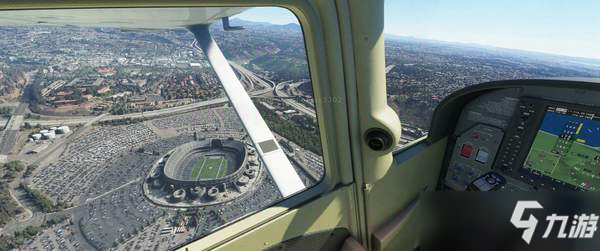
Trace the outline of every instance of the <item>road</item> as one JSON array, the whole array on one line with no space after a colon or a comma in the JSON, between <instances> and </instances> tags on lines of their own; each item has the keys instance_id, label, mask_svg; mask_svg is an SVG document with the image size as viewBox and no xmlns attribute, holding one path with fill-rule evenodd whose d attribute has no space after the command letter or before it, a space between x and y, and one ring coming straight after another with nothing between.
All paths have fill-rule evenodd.
<instances>
[{"instance_id":1,"label":"road","mask_svg":"<svg viewBox=\"0 0 600 251\"><path fill-rule=\"evenodd\" d=\"M11 151L13 147L17 140L18 132L22 123L24 119L23 115L28 105L27 103L19 103L19 104L13 113L7 124L3 134L4 134L2 138L0 138L0 155L8 155Z\"/></svg>"},{"instance_id":2,"label":"road","mask_svg":"<svg viewBox=\"0 0 600 251\"><path fill-rule=\"evenodd\" d=\"M116 120L130 118L150 118L187 112L195 110L205 106L220 104L228 102L228 98L221 98L212 100L175 107L140 113L134 113L122 115L110 115L104 114L99 116L79 117L71 119L40 120L30 119L23 120L23 113L24 114L28 104L26 103L20 103L7 124L6 130L0 131L0 163L6 162L10 153L16 142L18 133L21 125L25 122L27 122L33 125L39 124L43 126L68 125L82 124L86 127L96 122ZM47 153L51 153L58 149L63 144L54 144L50 150L46 151ZM260 90L253 94L260 95L271 90ZM74 133L75 134L79 134L79 131Z\"/></svg>"},{"instance_id":3,"label":"road","mask_svg":"<svg viewBox=\"0 0 600 251\"><path fill-rule=\"evenodd\" d=\"M293 99L293 96L290 96L282 90L284 88L282 87L286 85L286 81L278 84L275 88L275 92L276 96L281 97L283 98L281 100L295 109L301 112L314 118L316 118L316 114L314 110L311 108L307 107L299 102ZM299 84L297 83L293 83L289 85Z\"/></svg>"},{"instance_id":4,"label":"road","mask_svg":"<svg viewBox=\"0 0 600 251\"><path fill-rule=\"evenodd\" d=\"M95 116L72 118L73 119L66 118L47 120L33 119L29 119L25 121L31 123L32 125L39 124L43 126L58 125L62 125L85 124L95 120L99 122L123 119L148 118L150 118L187 112L195 110L205 106L220 104L228 102L227 98L220 98L191 104L174 107L151 111L132 113L121 115L102 115L99 118Z\"/></svg>"},{"instance_id":5,"label":"road","mask_svg":"<svg viewBox=\"0 0 600 251\"><path fill-rule=\"evenodd\" d=\"M25 212L24 211L25 215L24 216L18 215L20 217L16 219L18 220L16 221L21 222L27 221L33 217L33 212L20 201L15 194L14 187L16 187L15 183L18 182L18 179L15 179L11 184L9 191L9 193L12 199L17 203L19 207L23 208Z\"/></svg>"},{"instance_id":6,"label":"road","mask_svg":"<svg viewBox=\"0 0 600 251\"><path fill-rule=\"evenodd\" d=\"M104 115L100 118L93 116L71 118L63 117L56 119L28 119L24 121L34 125L39 124L43 126L65 125L84 124L88 123L92 120L96 119L98 122L116 120L124 119L151 118L193 111L206 106L221 104L229 102L228 98L223 97L211 100L194 103L175 107L167 108L151 111L132 113L121 115ZM272 91L272 89L263 89L251 92L249 96L260 96Z\"/></svg>"},{"instance_id":7,"label":"road","mask_svg":"<svg viewBox=\"0 0 600 251\"><path fill-rule=\"evenodd\" d=\"M0 134L0 162L6 161L7 157L6 157L11 151L15 144L17 140L18 133L22 124L24 120L24 115L28 106L28 99L27 95L22 95L21 94L19 102L15 102L16 108L13 113L9 120L6 124L6 128ZM26 90L36 71L26 72L25 76L27 85L25 87ZM23 90L23 94L26 92Z\"/></svg>"},{"instance_id":8,"label":"road","mask_svg":"<svg viewBox=\"0 0 600 251\"><path fill-rule=\"evenodd\" d=\"M239 72L244 75L249 79L253 80L264 87L272 90L274 86L274 83L265 81L265 79L259 76L253 72L248 70L242 66L232 61L228 61L231 66Z\"/></svg>"},{"instance_id":9,"label":"road","mask_svg":"<svg viewBox=\"0 0 600 251\"><path fill-rule=\"evenodd\" d=\"M105 115L100 118L93 116L65 117L40 115L43 119L25 119L24 121L22 116L15 119L12 125L14 127L19 127L23 122L27 122L33 125L50 126L85 124L91 121L99 121L97 122L125 119L146 118L151 118L180 113L189 112L202 107L230 102L227 98L219 98L211 100L174 107L151 111L126 114L124 115ZM271 93L287 98L282 100L299 111L312 117L316 117L314 110L299 103L283 92L279 91L274 83L262 77L234 62L229 61L232 67L245 76L250 81L252 81L264 87L264 89L253 91L249 93L251 97L256 97ZM15 138L17 133L6 130L4 139L10 140ZM26 103L20 103L19 108L21 108L20 113L16 112L14 113L22 115L27 105ZM4 150L13 146L3 146L0 153L0 155L11 150ZM7 123L11 124L12 119Z\"/></svg>"},{"instance_id":10,"label":"road","mask_svg":"<svg viewBox=\"0 0 600 251\"><path fill-rule=\"evenodd\" d=\"M311 108L307 107L293 99L293 97L288 95L284 92L280 90L286 82L283 82L273 86L273 84L266 81L261 77L251 71L248 70L242 66L234 62L229 61L230 65L242 74L243 74L248 78L254 79L257 83L266 87L270 90L274 89L275 96L284 98L281 100L291 106L297 110L314 118L316 117L315 111ZM290 85L296 84L300 84L298 83L294 83Z\"/></svg>"},{"instance_id":11,"label":"road","mask_svg":"<svg viewBox=\"0 0 600 251\"><path fill-rule=\"evenodd\" d=\"M392 64L387 66L386 65L385 72L386 74L390 72L388 71L390 71L397 65Z\"/></svg>"},{"instance_id":12,"label":"road","mask_svg":"<svg viewBox=\"0 0 600 251\"><path fill-rule=\"evenodd\" d=\"M282 98L281 100L295 109L301 112L314 118L316 118L316 114L314 110L294 100L292 96L287 95L285 92L281 91L284 82L277 84L267 80L262 76L260 76L255 73L232 61L228 61L232 67L251 81L253 80L257 83L263 86L269 90L274 90L275 95ZM199 49L196 45L196 41L194 41L192 45L193 48Z\"/></svg>"},{"instance_id":13,"label":"road","mask_svg":"<svg viewBox=\"0 0 600 251\"><path fill-rule=\"evenodd\" d=\"M141 176L140 178L134 179L120 186L110 190L102 194L95 197L86 199L84 203L85 204L86 204L95 200L99 199L108 195L129 185L142 180ZM77 205L80 206L82 205Z\"/></svg>"},{"instance_id":14,"label":"road","mask_svg":"<svg viewBox=\"0 0 600 251\"><path fill-rule=\"evenodd\" d=\"M191 104L174 107L151 111L143 112L132 113L121 115L105 115L99 118L94 116L71 118L51 119L52 120L42 119L29 119L25 121L31 123L32 125L39 124L43 126L56 125L62 125L85 124L92 120L96 119L98 122L105 121L124 119L131 118L129 119L142 118L149 118L178 113L182 113L192 111L199 108L206 106L228 102L227 98L220 98Z\"/></svg>"}]
</instances>

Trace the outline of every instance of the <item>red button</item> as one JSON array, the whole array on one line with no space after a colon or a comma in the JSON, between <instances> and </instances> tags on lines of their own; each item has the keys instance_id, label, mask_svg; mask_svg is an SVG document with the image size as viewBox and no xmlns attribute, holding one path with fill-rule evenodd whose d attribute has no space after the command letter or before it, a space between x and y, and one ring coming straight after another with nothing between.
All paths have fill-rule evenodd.
<instances>
[{"instance_id":1,"label":"red button","mask_svg":"<svg viewBox=\"0 0 600 251\"><path fill-rule=\"evenodd\" d=\"M473 146L468 144L463 144L462 148L461 149L461 155L468 158L472 155L473 151Z\"/></svg>"}]
</instances>

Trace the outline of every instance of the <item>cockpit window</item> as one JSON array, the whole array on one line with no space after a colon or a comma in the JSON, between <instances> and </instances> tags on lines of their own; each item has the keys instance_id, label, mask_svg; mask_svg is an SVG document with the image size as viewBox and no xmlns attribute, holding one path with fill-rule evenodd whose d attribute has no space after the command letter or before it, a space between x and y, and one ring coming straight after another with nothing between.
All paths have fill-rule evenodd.
<instances>
[{"instance_id":1,"label":"cockpit window","mask_svg":"<svg viewBox=\"0 0 600 251\"><path fill-rule=\"evenodd\" d=\"M385 44L388 104L397 111L403 124L402 144L406 144L427 134L433 112L440 101L453 92L464 87L488 81L516 79L549 78L600 78L600 32L597 28L600 24L596 14L600 11L600 4L596 1L582 1L574 4L570 1L521 1L517 0L503 1L451 0L427 1L399 0L401 1L385 1Z\"/></svg>"},{"instance_id":2,"label":"cockpit window","mask_svg":"<svg viewBox=\"0 0 600 251\"><path fill-rule=\"evenodd\" d=\"M325 174L311 81L308 70L302 30L295 16L287 10L278 8L173 8L169 9L110 9L5 11L0 14L0 205L0 250L165 250L202 237L231 222L268 207L317 184Z\"/></svg>"}]
</instances>

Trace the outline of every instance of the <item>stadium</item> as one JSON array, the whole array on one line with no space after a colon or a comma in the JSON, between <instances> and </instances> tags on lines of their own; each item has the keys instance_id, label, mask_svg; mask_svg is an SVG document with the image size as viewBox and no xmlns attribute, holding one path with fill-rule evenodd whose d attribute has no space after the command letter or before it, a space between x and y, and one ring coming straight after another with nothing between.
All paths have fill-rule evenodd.
<instances>
[{"instance_id":1,"label":"stadium","mask_svg":"<svg viewBox=\"0 0 600 251\"><path fill-rule=\"evenodd\" d=\"M226 140L212 139L213 140L193 141L177 146L159 159L152 167L143 185L144 195L154 203L161 206L176 207L194 207L218 204L237 198L253 188L255 183L261 177L261 168L255 150L251 146L239 141L231 139Z\"/></svg>"}]
</instances>

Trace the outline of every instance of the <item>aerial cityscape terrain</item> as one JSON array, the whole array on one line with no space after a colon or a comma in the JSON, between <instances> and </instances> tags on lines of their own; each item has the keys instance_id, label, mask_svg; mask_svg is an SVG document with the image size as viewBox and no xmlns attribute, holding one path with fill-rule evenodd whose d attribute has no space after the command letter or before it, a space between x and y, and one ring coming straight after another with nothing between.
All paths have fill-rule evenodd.
<instances>
[{"instance_id":1,"label":"aerial cityscape terrain","mask_svg":"<svg viewBox=\"0 0 600 251\"><path fill-rule=\"evenodd\" d=\"M2 180L0 194L0 250L22 249L35 250L165 250L203 236L231 221L276 203L282 196L256 152L239 118L226 97L218 79L201 51L193 47L194 36L185 29L158 31L129 31L106 28L83 28L71 26L0 27L0 107L2 114L0 121L0 176ZM305 185L309 187L319 182L324 173L319 134L301 32L298 25L269 26L249 24L245 31L224 32L220 26L214 25L213 36L218 40L236 73Z\"/></svg>"},{"instance_id":2,"label":"aerial cityscape terrain","mask_svg":"<svg viewBox=\"0 0 600 251\"><path fill-rule=\"evenodd\" d=\"M454 43L405 37L389 36L386 40L386 63L388 104L398 112L404 127L408 127L404 133L419 136L424 135L428 129L431 117L435 108L444 97L464 87L480 83L499 80L543 78L600 78L600 59L577 58L510 49L497 48L471 44Z\"/></svg>"},{"instance_id":3,"label":"aerial cityscape terrain","mask_svg":"<svg viewBox=\"0 0 600 251\"><path fill-rule=\"evenodd\" d=\"M201 51L193 48L194 37L184 29L145 31L41 25L33 27L0 27L0 208L0 250L22 249L33 250L166 250L206 235L228 223L278 202L283 198L259 157L235 111L231 106L217 77ZM406 144L426 135L433 110L444 97L463 87L491 80L558 77L600 77L600 60L582 59L520 51L402 37L387 37L386 42L386 62L388 102L398 113L403 123L402 143ZM214 37L305 185L309 187L319 182L325 173L311 85L301 27L297 24L277 25L233 19L232 24L245 26L244 30L224 32L218 24L211 27Z\"/></svg>"}]
</instances>

